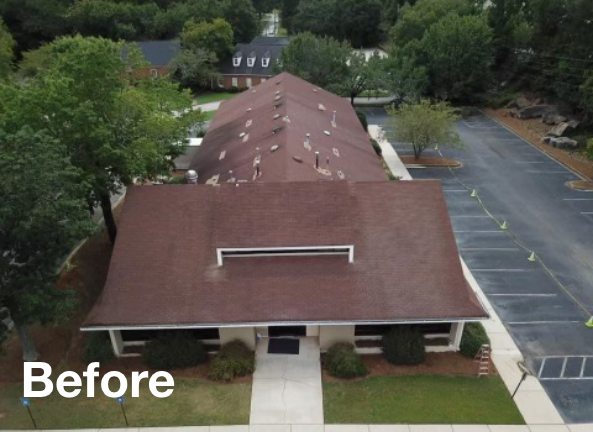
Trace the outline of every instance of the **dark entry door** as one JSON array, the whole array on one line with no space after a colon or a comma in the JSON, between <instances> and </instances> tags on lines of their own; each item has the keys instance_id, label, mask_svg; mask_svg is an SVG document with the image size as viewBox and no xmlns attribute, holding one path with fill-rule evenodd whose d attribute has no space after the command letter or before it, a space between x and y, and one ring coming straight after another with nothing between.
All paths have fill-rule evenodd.
<instances>
[{"instance_id":1,"label":"dark entry door","mask_svg":"<svg viewBox=\"0 0 593 432\"><path fill-rule=\"evenodd\" d=\"M306 336L306 326L269 326L268 331L270 337L297 337Z\"/></svg>"}]
</instances>

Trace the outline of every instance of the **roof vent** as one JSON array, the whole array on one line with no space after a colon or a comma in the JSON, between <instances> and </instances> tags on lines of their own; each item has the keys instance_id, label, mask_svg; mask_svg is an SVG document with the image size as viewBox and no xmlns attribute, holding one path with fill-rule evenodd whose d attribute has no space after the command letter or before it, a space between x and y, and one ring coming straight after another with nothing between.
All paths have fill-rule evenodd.
<instances>
[{"instance_id":1,"label":"roof vent","mask_svg":"<svg viewBox=\"0 0 593 432\"><path fill-rule=\"evenodd\" d=\"M247 107L246 112L250 112L251 111L251 107L249 108L248 109Z\"/></svg>"},{"instance_id":2,"label":"roof vent","mask_svg":"<svg viewBox=\"0 0 593 432\"><path fill-rule=\"evenodd\" d=\"M282 130L282 126L278 126L276 127L272 130L273 134L275 134L281 131Z\"/></svg>"},{"instance_id":3,"label":"roof vent","mask_svg":"<svg viewBox=\"0 0 593 432\"><path fill-rule=\"evenodd\" d=\"M330 136L331 134L329 131L325 130L324 133L325 135Z\"/></svg>"},{"instance_id":4,"label":"roof vent","mask_svg":"<svg viewBox=\"0 0 593 432\"><path fill-rule=\"evenodd\" d=\"M247 134L245 132L241 132L239 135L240 138L242 138Z\"/></svg>"},{"instance_id":5,"label":"roof vent","mask_svg":"<svg viewBox=\"0 0 593 432\"><path fill-rule=\"evenodd\" d=\"M198 180L198 175L196 171L194 170L189 170L185 173L184 178L186 183L189 184L197 184Z\"/></svg>"},{"instance_id":6,"label":"roof vent","mask_svg":"<svg viewBox=\"0 0 593 432\"><path fill-rule=\"evenodd\" d=\"M277 80L279 81L275 82L275 85L279 85L282 81L283 80Z\"/></svg>"},{"instance_id":7,"label":"roof vent","mask_svg":"<svg viewBox=\"0 0 593 432\"><path fill-rule=\"evenodd\" d=\"M314 91L312 92L317 92L317 89L315 88L311 89Z\"/></svg>"},{"instance_id":8,"label":"roof vent","mask_svg":"<svg viewBox=\"0 0 593 432\"><path fill-rule=\"evenodd\" d=\"M301 157L297 156L293 156L293 160L299 163L302 163L303 161Z\"/></svg>"},{"instance_id":9,"label":"roof vent","mask_svg":"<svg viewBox=\"0 0 593 432\"><path fill-rule=\"evenodd\" d=\"M245 126L246 128L251 126L252 124L252 119L250 119L246 121L246 125Z\"/></svg>"},{"instance_id":10,"label":"roof vent","mask_svg":"<svg viewBox=\"0 0 593 432\"><path fill-rule=\"evenodd\" d=\"M280 119L280 114L275 114L273 117L274 120L278 119L279 117Z\"/></svg>"},{"instance_id":11,"label":"roof vent","mask_svg":"<svg viewBox=\"0 0 593 432\"><path fill-rule=\"evenodd\" d=\"M254 67L256 59L256 53L254 50L250 55L247 60L247 66L251 68Z\"/></svg>"},{"instance_id":12,"label":"roof vent","mask_svg":"<svg viewBox=\"0 0 593 432\"><path fill-rule=\"evenodd\" d=\"M333 154L337 157L340 157L340 153L338 149L336 148L332 148L332 149Z\"/></svg>"},{"instance_id":13,"label":"roof vent","mask_svg":"<svg viewBox=\"0 0 593 432\"><path fill-rule=\"evenodd\" d=\"M252 93L256 93L256 89L254 89L253 88Z\"/></svg>"},{"instance_id":14,"label":"roof vent","mask_svg":"<svg viewBox=\"0 0 593 432\"><path fill-rule=\"evenodd\" d=\"M323 104L319 104L318 107L319 110L321 111L325 111L326 109L324 105Z\"/></svg>"},{"instance_id":15,"label":"roof vent","mask_svg":"<svg viewBox=\"0 0 593 432\"><path fill-rule=\"evenodd\" d=\"M281 106L282 106L282 102L279 101L274 104L274 109L276 109Z\"/></svg>"},{"instance_id":16,"label":"roof vent","mask_svg":"<svg viewBox=\"0 0 593 432\"><path fill-rule=\"evenodd\" d=\"M276 95L279 95L280 93L279 89L278 91L275 92Z\"/></svg>"},{"instance_id":17,"label":"roof vent","mask_svg":"<svg viewBox=\"0 0 593 432\"><path fill-rule=\"evenodd\" d=\"M242 53L243 52L239 51L233 55L233 66L235 67L239 67L241 63L242 57Z\"/></svg>"},{"instance_id":18,"label":"roof vent","mask_svg":"<svg viewBox=\"0 0 593 432\"><path fill-rule=\"evenodd\" d=\"M206 181L206 184L211 185L217 185L219 180L220 175L219 174L215 174L217 175L214 175L209 179Z\"/></svg>"},{"instance_id":19,"label":"roof vent","mask_svg":"<svg viewBox=\"0 0 593 432\"><path fill-rule=\"evenodd\" d=\"M279 149L279 145L276 144L274 145L270 148L270 152L274 152L278 150Z\"/></svg>"},{"instance_id":20,"label":"roof vent","mask_svg":"<svg viewBox=\"0 0 593 432\"><path fill-rule=\"evenodd\" d=\"M226 154L226 150L224 151L223 151L220 153L219 160L223 160L224 159Z\"/></svg>"},{"instance_id":21,"label":"roof vent","mask_svg":"<svg viewBox=\"0 0 593 432\"><path fill-rule=\"evenodd\" d=\"M344 173L340 170L338 170L337 173L338 177L343 180L344 178L345 180L345 176Z\"/></svg>"},{"instance_id":22,"label":"roof vent","mask_svg":"<svg viewBox=\"0 0 593 432\"><path fill-rule=\"evenodd\" d=\"M311 151L310 136L310 135L308 132L306 135L306 139L304 143L304 147L309 151Z\"/></svg>"},{"instance_id":23,"label":"roof vent","mask_svg":"<svg viewBox=\"0 0 593 432\"><path fill-rule=\"evenodd\" d=\"M249 134L245 134L247 135L244 135L242 142L243 140L243 143L247 142L249 138Z\"/></svg>"},{"instance_id":24,"label":"roof vent","mask_svg":"<svg viewBox=\"0 0 593 432\"><path fill-rule=\"evenodd\" d=\"M281 95L277 95L274 99L276 101L280 100L281 99Z\"/></svg>"}]
</instances>

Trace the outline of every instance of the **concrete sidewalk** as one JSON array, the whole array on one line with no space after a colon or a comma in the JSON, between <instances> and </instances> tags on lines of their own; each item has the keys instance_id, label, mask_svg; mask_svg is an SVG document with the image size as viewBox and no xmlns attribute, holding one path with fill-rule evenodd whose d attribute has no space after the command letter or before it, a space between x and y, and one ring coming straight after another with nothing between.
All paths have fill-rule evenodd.
<instances>
[{"instance_id":1,"label":"concrete sidewalk","mask_svg":"<svg viewBox=\"0 0 593 432\"><path fill-rule=\"evenodd\" d=\"M256 350L256 369L253 378L250 420L250 424L265 425L300 425L323 424L324 420L323 409L323 392L322 387L319 342L317 338L300 338L300 351L298 355L276 354L267 354L269 338L263 338L258 342ZM270 430L285 430L271 428Z\"/></svg>"},{"instance_id":2,"label":"concrete sidewalk","mask_svg":"<svg viewBox=\"0 0 593 432\"><path fill-rule=\"evenodd\" d=\"M385 139L380 139L381 128L377 125L368 125L368 132L370 136L378 142L382 150L382 156L394 176L398 177L402 180L412 180L412 178L408 171L390 143Z\"/></svg>"},{"instance_id":3,"label":"concrete sidewalk","mask_svg":"<svg viewBox=\"0 0 593 432\"><path fill-rule=\"evenodd\" d=\"M192 107L195 110L199 108L203 112L207 112L219 110L220 104L225 101L214 101L216 102L212 102L203 104L193 104Z\"/></svg>"}]
</instances>

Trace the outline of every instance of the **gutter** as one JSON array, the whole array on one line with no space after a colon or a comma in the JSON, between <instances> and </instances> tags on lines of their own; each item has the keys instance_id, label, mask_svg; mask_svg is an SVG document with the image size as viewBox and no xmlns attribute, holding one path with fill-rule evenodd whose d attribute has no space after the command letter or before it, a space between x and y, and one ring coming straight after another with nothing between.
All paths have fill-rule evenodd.
<instances>
[{"instance_id":1,"label":"gutter","mask_svg":"<svg viewBox=\"0 0 593 432\"><path fill-rule=\"evenodd\" d=\"M410 320L376 321L369 320L361 321L294 321L272 322L232 323L181 324L155 325L114 325L84 326L80 328L81 331L146 330L166 330L189 329L214 328L239 328L243 327L292 326L311 326L315 325L334 326L359 325L384 325L407 324L459 323L460 322L476 322L489 320L488 316L482 317L452 318L450 319L446 318Z\"/></svg>"}]
</instances>

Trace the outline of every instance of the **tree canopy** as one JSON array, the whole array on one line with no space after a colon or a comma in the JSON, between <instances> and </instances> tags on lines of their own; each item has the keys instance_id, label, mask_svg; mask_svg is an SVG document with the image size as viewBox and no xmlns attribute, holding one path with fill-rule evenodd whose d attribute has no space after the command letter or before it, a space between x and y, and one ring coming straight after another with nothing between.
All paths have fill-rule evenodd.
<instances>
[{"instance_id":1,"label":"tree canopy","mask_svg":"<svg viewBox=\"0 0 593 432\"><path fill-rule=\"evenodd\" d=\"M463 147L459 136L455 130L455 123L458 118L451 107L445 102L437 102L433 103L425 98L415 103L403 103L397 108L390 108L388 112L391 117L390 121L392 138L396 142L411 146L413 149L415 158L418 159L424 150L437 145L445 147Z\"/></svg>"},{"instance_id":2,"label":"tree canopy","mask_svg":"<svg viewBox=\"0 0 593 432\"><path fill-rule=\"evenodd\" d=\"M4 126L0 124L0 141L3 147L0 156L0 252L0 308L7 308L21 338L24 359L31 362L37 360L37 353L27 331L27 326L37 322L44 324L56 323L68 317L74 304L74 296L72 290L55 288L58 266L75 244L93 232L95 226L90 220L85 200L88 186L81 178L81 172L70 163L65 146L45 132L35 132L29 127L25 126L11 133L4 132Z\"/></svg>"},{"instance_id":3,"label":"tree canopy","mask_svg":"<svg viewBox=\"0 0 593 432\"><path fill-rule=\"evenodd\" d=\"M117 233L111 212L110 195L137 178L150 178L167 173L172 159L184 151L181 144L187 135L187 128L199 119L191 108L192 98L189 92L180 92L169 79L136 79L133 72L140 64L138 51L129 46L126 57L122 58L123 44L104 39L77 36L62 38L44 48L52 53L51 58L36 77L2 90L10 96L5 99L0 113L4 116L6 130L13 133L25 126L46 133L63 144L73 165L80 170L82 180L88 185L86 199L90 206L100 205L112 240ZM181 115L172 115L173 110Z\"/></svg>"},{"instance_id":4,"label":"tree canopy","mask_svg":"<svg viewBox=\"0 0 593 432\"><path fill-rule=\"evenodd\" d=\"M13 64L14 54L15 42L12 36L6 27L1 18L0 20L0 79L7 77L11 73Z\"/></svg>"}]
</instances>

